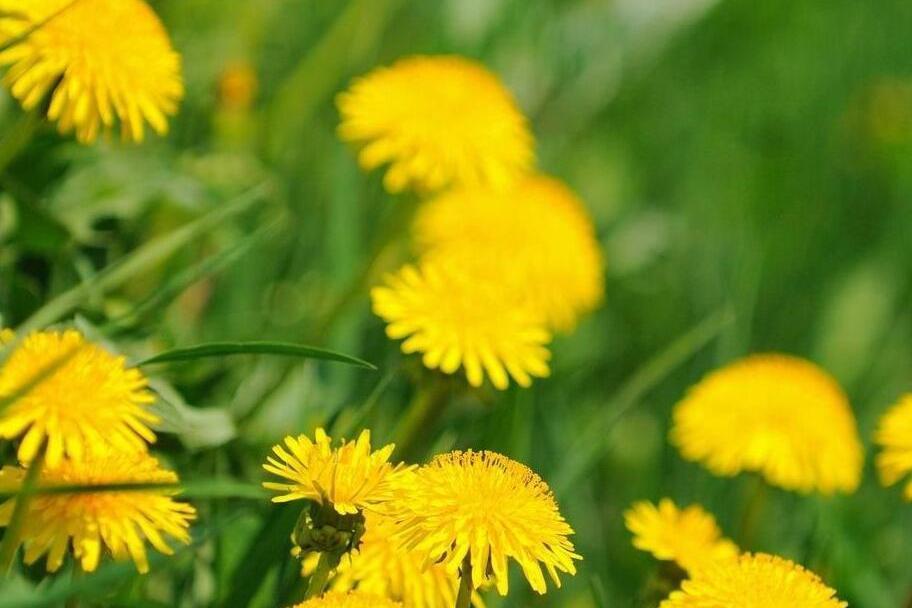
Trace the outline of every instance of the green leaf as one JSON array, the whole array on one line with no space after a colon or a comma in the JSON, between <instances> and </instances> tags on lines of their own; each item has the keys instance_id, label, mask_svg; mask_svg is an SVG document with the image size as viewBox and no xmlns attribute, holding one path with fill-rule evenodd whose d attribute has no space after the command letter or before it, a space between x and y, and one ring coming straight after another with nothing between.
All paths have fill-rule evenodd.
<instances>
[{"instance_id":1,"label":"green leaf","mask_svg":"<svg viewBox=\"0 0 912 608\"><path fill-rule=\"evenodd\" d=\"M130 492L175 491L181 498L202 500L207 499L226 499L233 498L257 500L267 500L270 495L260 485L229 478L216 478L201 480L189 480L179 483L128 483L85 485L59 485L51 487L40 487L30 490L32 495L43 496L69 494L89 494L107 492ZM18 496L20 491L0 491L0 501Z\"/></svg>"},{"instance_id":2,"label":"green leaf","mask_svg":"<svg viewBox=\"0 0 912 608\"><path fill-rule=\"evenodd\" d=\"M378 369L374 365L361 359L326 349L288 343L262 341L264 342L228 342L210 343L168 351L141 361L137 365L141 366L145 365L238 355L264 354L333 361L374 370Z\"/></svg>"}]
</instances>

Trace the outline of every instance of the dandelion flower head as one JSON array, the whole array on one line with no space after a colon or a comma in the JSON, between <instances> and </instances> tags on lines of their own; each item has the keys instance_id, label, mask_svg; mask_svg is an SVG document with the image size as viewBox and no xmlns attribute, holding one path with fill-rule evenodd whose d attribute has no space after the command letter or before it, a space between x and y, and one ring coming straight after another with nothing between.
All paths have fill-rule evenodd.
<instances>
[{"instance_id":1,"label":"dandelion flower head","mask_svg":"<svg viewBox=\"0 0 912 608\"><path fill-rule=\"evenodd\" d=\"M145 451L147 442L154 442L155 436L148 426L158 420L147 408L155 400L147 388L147 380L138 369L127 368L123 357L113 355L100 346L87 341L82 334L74 330L37 332L26 336L0 368L0 397L11 396L38 379L37 385L16 400L0 414L0 437L8 439L22 438L17 455L22 462L31 461L44 441L49 465L57 465L65 454L77 460L87 452L113 448L125 451ZM47 378L38 378L41 373L47 373Z\"/></svg>"},{"instance_id":2,"label":"dandelion flower head","mask_svg":"<svg viewBox=\"0 0 912 608\"><path fill-rule=\"evenodd\" d=\"M403 59L389 67L382 67L355 81L349 90L339 95L338 104L342 120L339 130L341 138L361 145L359 162L367 171L388 163L384 184L394 194L412 186L420 191L438 191L450 186L469 185L504 186L531 167L534 161L533 142L526 120L501 82L483 66L471 60L455 56L416 56Z\"/></svg>"},{"instance_id":3,"label":"dandelion flower head","mask_svg":"<svg viewBox=\"0 0 912 608\"><path fill-rule=\"evenodd\" d=\"M10 66L4 81L26 110L35 109L50 95L47 112L48 119L56 122L61 133L75 132L79 142L90 143L120 120L123 139L142 142L146 122L160 135L168 130L167 116L175 114L183 93L180 56L173 49L167 34L156 14L143 0L0 0L0 45L11 45L0 53L0 65Z\"/></svg>"},{"instance_id":4,"label":"dandelion flower head","mask_svg":"<svg viewBox=\"0 0 912 608\"><path fill-rule=\"evenodd\" d=\"M816 491L824 494L855 491L860 481L864 455L855 420L846 396L833 378L811 362L787 355L769 354L748 357L711 374L690 390L674 410L671 437L685 458L702 463L716 475L731 476L743 471L759 472L771 485L805 493Z\"/></svg>"},{"instance_id":5,"label":"dandelion flower head","mask_svg":"<svg viewBox=\"0 0 912 608\"><path fill-rule=\"evenodd\" d=\"M491 579L502 596L508 593L508 560L512 559L519 563L526 578L537 593L546 593L547 586L542 571L543 566L556 586L560 586L559 572L576 574L574 560L581 559L568 537L573 534L573 530L560 514L558 506L547 484L526 466L494 452L457 451L437 456L428 464L418 469L395 503L401 509L395 516L397 535L403 548L423 554L426 564L441 563L451 572L456 572L468 557L471 565L471 584L475 590Z\"/></svg>"},{"instance_id":6,"label":"dandelion flower head","mask_svg":"<svg viewBox=\"0 0 912 608\"><path fill-rule=\"evenodd\" d=\"M333 592L329 592L320 597L313 598L294 606L293 608L402 608L402 604L377 595L354 591L349 593Z\"/></svg>"},{"instance_id":7,"label":"dandelion flower head","mask_svg":"<svg viewBox=\"0 0 912 608\"><path fill-rule=\"evenodd\" d=\"M907 394L901 398L899 402L884 415L879 424L875 440L882 450L877 457L877 466L880 478L884 485L892 485L898 482L912 472L912 394ZM906 484L904 493L907 500L912 501L912 480Z\"/></svg>"},{"instance_id":8,"label":"dandelion flower head","mask_svg":"<svg viewBox=\"0 0 912 608\"><path fill-rule=\"evenodd\" d=\"M141 574L149 571L149 565L145 546L146 541L163 554L170 555L174 552L165 540L166 536L185 544L189 542L188 524L196 517L193 506L173 500L177 490L166 488L122 491L113 490L79 493L37 494L29 503L23 531L26 564L33 564L45 554L47 571L52 572L59 570L70 547L83 572L90 572L96 569L103 551L107 551L117 561L133 560ZM107 486L117 484L176 484L178 479L176 474L161 467L156 459L145 453L120 453L112 450L103 455L93 455L78 459L65 459L54 466L47 465L42 469L39 484L43 489L57 486ZM0 489L15 491L21 487L26 471L18 467L4 467L0 473ZM13 498L0 506L0 526L9 525L15 502Z\"/></svg>"}]
</instances>

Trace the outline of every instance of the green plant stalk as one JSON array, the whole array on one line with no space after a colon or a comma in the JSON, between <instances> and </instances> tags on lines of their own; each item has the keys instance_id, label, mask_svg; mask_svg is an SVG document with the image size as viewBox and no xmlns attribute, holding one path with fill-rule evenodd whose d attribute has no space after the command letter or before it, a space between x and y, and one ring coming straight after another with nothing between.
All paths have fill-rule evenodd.
<instances>
[{"instance_id":1,"label":"green plant stalk","mask_svg":"<svg viewBox=\"0 0 912 608\"><path fill-rule=\"evenodd\" d=\"M339 563L339 558L334 556L328 552L321 552L319 560L316 569L311 575L306 594L304 599L308 599L321 596L325 590L331 571Z\"/></svg>"},{"instance_id":2,"label":"green plant stalk","mask_svg":"<svg viewBox=\"0 0 912 608\"><path fill-rule=\"evenodd\" d=\"M41 113L43 109L43 104L32 110L22 113L12 127L7 131L6 135L0 142L0 173L4 172L8 167L30 143L40 127L43 121Z\"/></svg>"},{"instance_id":3,"label":"green plant stalk","mask_svg":"<svg viewBox=\"0 0 912 608\"><path fill-rule=\"evenodd\" d=\"M742 547L749 549L754 545L759 527L769 496L769 487L759 474L753 474L751 480L751 486L748 490L749 496L742 514L739 541Z\"/></svg>"},{"instance_id":4,"label":"green plant stalk","mask_svg":"<svg viewBox=\"0 0 912 608\"><path fill-rule=\"evenodd\" d=\"M28 506L31 501L43 467L46 450L46 440L40 447L35 457L28 467L21 491L15 503L8 526L6 527L0 547L0 576L9 576L14 559L21 543L22 530L25 523Z\"/></svg>"},{"instance_id":5,"label":"green plant stalk","mask_svg":"<svg viewBox=\"0 0 912 608\"><path fill-rule=\"evenodd\" d=\"M456 601L455 608L469 608L471 604L472 593L473 589L472 578L472 569L470 555L467 554L460 569L460 582L458 595Z\"/></svg>"},{"instance_id":6,"label":"green plant stalk","mask_svg":"<svg viewBox=\"0 0 912 608\"><path fill-rule=\"evenodd\" d=\"M418 440L443 413L450 400L450 394L447 384L435 375L427 376L419 386L397 428L394 442L397 447L397 454L402 458L408 458L416 448Z\"/></svg>"}]
</instances>

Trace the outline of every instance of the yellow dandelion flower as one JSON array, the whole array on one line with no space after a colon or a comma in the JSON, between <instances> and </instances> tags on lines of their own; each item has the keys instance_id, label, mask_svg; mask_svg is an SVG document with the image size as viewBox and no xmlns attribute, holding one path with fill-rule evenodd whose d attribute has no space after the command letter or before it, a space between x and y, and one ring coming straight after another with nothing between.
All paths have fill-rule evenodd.
<instances>
[{"instance_id":1,"label":"yellow dandelion flower","mask_svg":"<svg viewBox=\"0 0 912 608\"><path fill-rule=\"evenodd\" d=\"M601 301L604 291L603 260L593 223L582 202L567 186L555 179L540 174L520 179L509 189L466 188L450 191L425 204L419 211L415 224L415 237L423 253L467 248L485 260L485 264L501 268L493 269L504 288L516 293L535 310L540 312L552 328L563 331L572 330L580 316L593 310Z\"/></svg>"},{"instance_id":2,"label":"yellow dandelion flower","mask_svg":"<svg viewBox=\"0 0 912 608\"><path fill-rule=\"evenodd\" d=\"M742 471L757 471L771 484L787 489L806 493L817 491L826 494L855 491L860 481L863 462L863 452L854 416L846 396L834 379L812 362L785 355L769 354L748 357L711 374L692 389L674 409L671 437L685 458L702 463L716 475L732 476Z\"/></svg>"},{"instance_id":3,"label":"yellow dandelion flower","mask_svg":"<svg viewBox=\"0 0 912 608\"><path fill-rule=\"evenodd\" d=\"M661 604L659 608L781 608L785 607L808 608L843 608L848 605L835 597L835 591L824 584L818 576L786 559L764 554L745 554L734 560L719 562L710 567L698 570L682 584L682 589L674 592Z\"/></svg>"},{"instance_id":4,"label":"yellow dandelion flower","mask_svg":"<svg viewBox=\"0 0 912 608\"><path fill-rule=\"evenodd\" d=\"M554 497L546 483L528 467L499 454L487 451L458 451L435 457L429 464L418 469L400 492L395 506L399 508L394 517L399 541L403 548L423 555L427 564L439 563L453 573L467 560L471 567L471 587L476 590L491 579L502 596L508 592L508 560L512 559L519 563L527 580L535 591L544 594L548 588L540 566L545 568L556 586L560 586L558 572L576 574L574 559L581 559L568 537L574 532L561 515Z\"/></svg>"},{"instance_id":5,"label":"yellow dandelion flower","mask_svg":"<svg viewBox=\"0 0 912 608\"><path fill-rule=\"evenodd\" d=\"M119 118L124 139L140 142L144 136L144 123L148 123L159 135L168 131L167 116L175 114L183 92L180 57L173 49L161 22L149 6L141 0L1 0L0 45L11 44L0 56L0 65L10 66L4 82L27 111L36 108L51 94L47 112L48 119L56 122L61 133L75 132L79 142L90 143L103 131L111 130Z\"/></svg>"},{"instance_id":6,"label":"yellow dandelion flower","mask_svg":"<svg viewBox=\"0 0 912 608\"><path fill-rule=\"evenodd\" d=\"M480 387L486 374L495 387L502 390L508 388L510 376L522 387L530 386L533 377L548 377L550 353L546 346L552 338L538 315L506 294L497 282L438 260L424 260L418 267L407 265L395 274L387 277L385 286L374 288L371 293L374 312L387 322L386 334L393 340L404 339L401 350L408 354L421 352L424 366L451 374L463 367L469 384Z\"/></svg>"},{"instance_id":7,"label":"yellow dandelion flower","mask_svg":"<svg viewBox=\"0 0 912 608\"><path fill-rule=\"evenodd\" d=\"M342 139L363 145L359 157L360 163L367 171L389 163L384 182L390 192L399 192L411 186L424 191L437 191L453 185L483 185L503 186L531 167L534 161L533 142L526 120L501 82L483 66L473 61L458 56L417 56L401 60L390 67L380 68L354 82L350 89L338 97L338 105L342 119L339 132Z\"/></svg>"},{"instance_id":8,"label":"yellow dandelion flower","mask_svg":"<svg viewBox=\"0 0 912 608\"><path fill-rule=\"evenodd\" d=\"M338 447L333 448L331 439L322 428L317 428L314 441L304 435L295 438L290 436L284 440L287 451L280 444L273 447L274 457L270 456L262 467L267 471L291 482L287 483L265 482L263 487L284 493L273 498L273 502L285 502L304 499L323 504L328 503L340 514L354 514L379 505L389 500L393 494L393 489L398 480L408 469L404 464L393 465L388 462L395 445L390 444L376 451L371 451L370 431L364 430L355 442L342 441Z\"/></svg>"},{"instance_id":9,"label":"yellow dandelion flower","mask_svg":"<svg viewBox=\"0 0 912 608\"><path fill-rule=\"evenodd\" d=\"M342 592L329 592L320 597L310 599L302 603L296 605L292 608L402 608L402 604L388 599L381 596L358 592L340 593Z\"/></svg>"},{"instance_id":10,"label":"yellow dandelion flower","mask_svg":"<svg viewBox=\"0 0 912 608\"><path fill-rule=\"evenodd\" d=\"M19 459L24 462L30 462L46 439L48 465L57 465L65 455L79 459L87 452L101 450L108 446L125 451L145 451L147 442L155 442L155 434L146 426L158 421L149 411L147 406L155 400L147 388L147 380L139 370L126 367L124 358L112 355L100 346L89 342L77 330L34 332L22 341L0 369L0 397L9 396L34 379L39 370L55 370L34 388L0 413L0 437L8 439L22 438L18 453Z\"/></svg>"},{"instance_id":11,"label":"yellow dandelion flower","mask_svg":"<svg viewBox=\"0 0 912 608\"><path fill-rule=\"evenodd\" d=\"M33 564L45 554L47 571L52 572L59 570L69 547L83 571L90 572L96 569L103 551L107 551L117 561L133 560L141 574L149 571L145 545L146 541L163 554L170 555L174 552L163 537L168 536L181 543L189 543L189 522L196 518L193 506L173 500L175 489L149 489L124 491L106 490L90 493L37 494L29 503L23 531L26 564ZM105 454L77 459L64 459L54 466L46 465L42 470L39 484L41 488L68 486L108 486L118 484L174 484L179 481L176 474L161 467L156 459L145 453L125 453L109 451ZM21 487L26 471L17 467L4 467L0 473L0 488L13 491ZM15 501L11 499L0 506L0 527L9 524Z\"/></svg>"},{"instance_id":12,"label":"yellow dandelion flower","mask_svg":"<svg viewBox=\"0 0 912 608\"><path fill-rule=\"evenodd\" d=\"M669 498L663 498L657 506L645 501L637 503L625 513L626 526L634 535L633 543L636 548L650 553L659 560L674 561L682 568L690 572L715 561L736 558L739 553L737 546L731 541L723 536L713 516L695 504L680 510Z\"/></svg>"},{"instance_id":13,"label":"yellow dandelion flower","mask_svg":"<svg viewBox=\"0 0 912 608\"><path fill-rule=\"evenodd\" d=\"M883 484L887 486L895 484L912 472L912 394L907 394L902 397L899 402L884 415L879 424L875 439L876 443L883 448L877 459L877 466L880 478ZM912 501L912 480L906 484L904 495L906 499Z\"/></svg>"}]
</instances>

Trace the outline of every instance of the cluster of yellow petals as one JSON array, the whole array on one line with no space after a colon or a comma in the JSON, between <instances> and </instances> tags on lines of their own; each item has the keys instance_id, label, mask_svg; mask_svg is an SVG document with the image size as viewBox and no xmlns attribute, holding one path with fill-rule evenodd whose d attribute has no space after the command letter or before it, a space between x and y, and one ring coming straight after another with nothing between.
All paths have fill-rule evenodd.
<instances>
[{"instance_id":1,"label":"cluster of yellow petals","mask_svg":"<svg viewBox=\"0 0 912 608\"><path fill-rule=\"evenodd\" d=\"M166 535L181 543L189 543L188 525L195 517L195 510L189 505L173 500L176 490L167 487L143 489L89 491L90 487L123 484L160 484L164 486L178 483L177 475L161 467L156 459L144 453L126 453L110 451L101 455L87 454L77 459L65 459L54 465L48 464L42 469L38 485L41 490L68 487L81 487L77 493L39 493L29 501L22 534L25 548L25 560L29 565L47 554L46 567L52 573L60 568L70 546L83 571L95 571L104 548L118 561L133 560L139 572L148 572L149 566L145 546L146 541L161 553L170 555L174 552L165 540ZM21 488L26 470L16 467L4 467L0 473L0 490L13 493ZM12 499L0 506L0 526L8 526L16 500Z\"/></svg>"},{"instance_id":2,"label":"cluster of yellow petals","mask_svg":"<svg viewBox=\"0 0 912 608\"><path fill-rule=\"evenodd\" d=\"M370 170L385 164L390 165L383 182L390 192L399 192L411 187L423 192L440 190L451 186L474 185L502 187L530 168L534 162L533 140L525 118L499 80L479 63L458 56L417 56L403 59L389 67L379 68L354 82L350 89L339 96L338 105L342 118L339 133L342 139L362 145L359 158L363 168Z\"/></svg>"},{"instance_id":3,"label":"cluster of yellow petals","mask_svg":"<svg viewBox=\"0 0 912 608\"><path fill-rule=\"evenodd\" d=\"M681 590L674 592L661 604L659 608L782 608L786 607L807 608L845 608L847 604L838 600L833 589L829 588L814 574L788 560L766 554L745 554L736 559L717 562L709 567L696 570L682 585Z\"/></svg>"},{"instance_id":4,"label":"cluster of yellow petals","mask_svg":"<svg viewBox=\"0 0 912 608\"><path fill-rule=\"evenodd\" d=\"M391 500L397 482L409 469L404 464L393 465L388 461L395 447L391 444L376 451L371 450L370 431L364 430L355 442L342 440L337 447L333 447L333 441L322 428L317 428L313 441L305 435L284 438L284 447L276 444L263 469L284 479L288 482L265 482L263 487L283 493L273 498L273 502L286 502L296 500L308 500L324 504L329 503L339 514L354 514Z\"/></svg>"},{"instance_id":5,"label":"cluster of yellow petals","mask_svg":"<svg viewBox=\"0 0 912 608\"><path fill-rule=\"evenodd\" d=\"M550 353L546 346L552 338L536 314L527 307L519 305L505 293L498 282L480 277L478 271L459 263L452 264L442 259L428 259L416 266L408 265L386 278L385 285L372 289L373 311L387 322L386 333L392 339L404 339L402 350L406 353L421 353L424 366L451 374L462 368L471 386L481 386L486 375L497 389L506 389L511 376L520 386L530 386L533 377L547 377Z\"/></svg>"},{"instance_id":6,"label":"cluster of yellow petals","mask_svg":"<svg viewBox=\"0 0 912 608\"><path fill-rule=\"evenodd\" d=\"M419 468L404 485L395 503L389 507L395 510L396 535L404 547L423 556L425 564L439 563L452 573L457 572L467 558L471 565L471 587L476 590L491 579L502 596L508 592L508 560L512 559L519 563L527 580L536 592L545 594L547 587L542 571L543 566L556 586L560 586L559 572L576 574L574 560L579 559L569 538L574 532L561 515L553 495L545 482L529 468L502 455L487 451L459 451L437 456L428 464Z\"/></svg>"},{"instance_id":7,"label":"cluster of yellow petals","mask_svg":"<svg viewBox=\"0 0 912 608\"><path fill-rule=\"evenodd\" d=\"M329 592L320 597L312 598L294 606L291 608L403 608L403 604L393 601L381 596L355 591L346 593L338 592Z\"/></svg>"},{"instance_id":8,"label":"cluster of yellow petals","mask_svg":"<svg viewBox=\"0 0 912 608\"><path fill-rule=\"evenodd\" d=\"M13 396L38 380L37 384L0 413L0 437L8 439L21 438L18 455L22 462L30 462L45 442L48 465L55 466L66 456L78 459L93 451L115 449L128 452L146 451L146 442L154 442L155 436L148 426L158 420L148 409L154 398L147 388L147 380L139 370L127 367L123 357L113 355L102 347L86 340L82 334L74 330L34 332L23 339L0 368L0 398Z\"/></svg>"},{"instance_id":9,"label":"cluster of yellow petals","mask_svg":"<svg viewBox=\"0 0 912 608\"><path fill-rule=\"evenodd\" d=\"M912 394L907 394L902 397L899 402L888 411L880 421L875 440L882 450L877 457L877 466L880 478L884 485L892 485L898 482L912 472ZM912 501L912 480L906 484L904 493L907 500Z\"/></svg>"},{"instance_id":10,"label":"cluster of yellow petals","mask_svg":"<svg viewBox=\"0 0 912 608\"><path fill-rule=\"evenodd\" d=\"M863 462L863 450L854 416L846 396L835 380L811 362L787 355L770 354L747 357L711 374L693 388L674 409L671 438L686 459L701 462L716 475L731 476L743 471L759 472L771 485L805 493L815 491L825 494L854 491L860 482Z\"/></svg>"},{"instance_id":11,"label":"cluster of yellow petals","mask_svg":"<svg viewBox=\"0 0 912 608\"><path fill-rule=\"evenodd\" d=\"M657 506L647 501L636 503L625 514L626 527L634 534L633 544L636 548L650 553L660 560L675 562L686 571L690 572L720 560L735 559L739 553L738 547L729 539L724 538L713 516L697 505L692 505L680 510L669 498L662 498Z\"/></svg>"},{"instance_id":12,"label":"cluster of yellow petals","mask_svg":"<svg viewBox=\"0 0 912 608\"><path fill-rule=\"evenodd\" d=\"M168 131L167 116L174 114L184 92L181 75L181 62L156 14L143 0L0 0L0 45L9 45L0 55L0 65L10 66L4 81L26 110L35 109L49 97L47 115L63 133L75 132L78 140L85 143L94 141L101 132L111 130L119 118L124 139L138 141L143 140L146 122L160 135Z\"/></svg>"}]
</instances>

